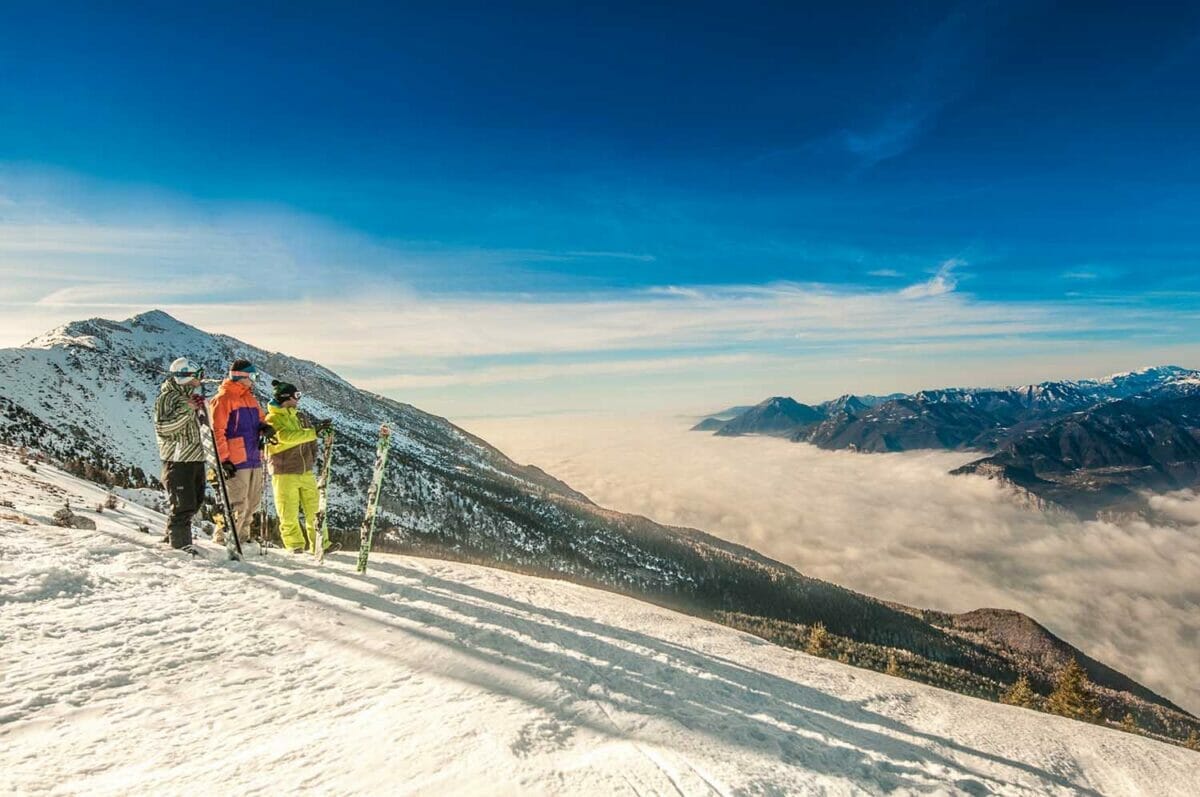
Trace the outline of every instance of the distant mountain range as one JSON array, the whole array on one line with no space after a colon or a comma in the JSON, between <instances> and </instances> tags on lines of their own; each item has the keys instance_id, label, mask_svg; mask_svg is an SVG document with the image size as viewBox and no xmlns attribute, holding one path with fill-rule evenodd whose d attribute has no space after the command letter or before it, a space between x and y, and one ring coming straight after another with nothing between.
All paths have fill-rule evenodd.
<instances>
[{"instance_id":1,"label":"distant mountain range","mask_svg":"<svg viewBox=\"0 0 1200 797\"><path fill-rule=\"evenodd\" d=\"M958 691L993 698L1024 673L1043 694L1049 691L1054 670L1073 657L1082 661L1111 720L1133 713L1144 730L1179 739L1200 728L1200 721L1151 690L1093 660L1024 617L1053 655L1032 657L1002 623L934 613L891 604L804 575L754 551L696 530L659 525L645 518L607 510L535 467L521 465L443 418L359 389L321 365L199 330L156 310L120 322L98 319L70 323L17 348L0 350L0 443L36 450L106 483L156 486L158 462L149 415L168 362L185 354L219 376L235 357L249 357L265 374L257 387L264 392L270 376L287 378L303 390L302 410L334 421L338 435L331 491L331 521L335 534L354 546L380 422L392 425L392 457L383 492L377 537L379 548L499 566L603 587L775 638L780 628L786 630L785 644L820 622L836 637L847 662L882 670L899 651L908 677ZM816 408L824 421L841 413L862 414L896 399L861 397ZM796 409L783 401L762 416L787 419Z\"/></svg>"},{"instance_id":2,"label":"distant mountain range","mask_svg":"<svg viewBox=\"0 0 1200 797\"><path fill-rule=\"evenodd\" d=\"M1094 380L1056 381L1010 388L951 388L879 397L848 395L812 406L784 397L772 397L725 420L706 418L693 429L728 436L754 434L778 436L832 450L888 452L922 449L977 450L988 455L953 472L1002 479L1038 502L1070 510L1084 517L1147 510L1143 492L1188 488L1200 483L1200 372L1175 366L1160 366Z\"/></svg>"}]
</instances>

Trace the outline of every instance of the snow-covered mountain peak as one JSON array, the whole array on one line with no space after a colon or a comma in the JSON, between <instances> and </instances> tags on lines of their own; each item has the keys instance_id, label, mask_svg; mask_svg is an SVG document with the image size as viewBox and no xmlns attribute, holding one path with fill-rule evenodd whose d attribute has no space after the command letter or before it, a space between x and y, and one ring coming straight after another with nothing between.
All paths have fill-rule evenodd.
<instances>
[{"instance_id":1,"label":"snow-covered mountain peak","mask_svg":"<svg viewBox=\"0 0 1200 797\"><path fill-rule=\"evenodd\" d=\"M1098 381L1109 384L1121 385L1130 383L1145 384L1152 384L1167 381L1178 377L1196 373L1195 371L1174 365L1163 365L1161 366L1148 366L1130 371L1112 374Z\"/></svg>"},{"instance_id":2,"label":"snow-covered mountain peak","mask_svg":"<svg viewBox=\"0 0 1200 797\"><path fill-rule=\"evenodd\" d=\"M70 322L33 339L22 348L33 349L63 349L80 348L139 358L143 362L162 368L170 361L179 356L188 356L194 359L215 358L219 353L224 354L231 339L207 333L178 320L161 310L152 310L119 322L98 318ZM210 370L219 372L227 363L214 362L204 363Z\"/></svg>"},{"instance_id":3,"label":"snow-covered mountain peak","mask_svg":"<svg viewBox=\"0 0 1200 797\"><path fill-rule=\"evenodd\" d=\"M94 318L89 320L69 322L40 335L26 343L23 348L49 349L55 347L80 347L103 350L108 347L108 332L119 325L104 319Z\"/></svg>"},{"instance_id":4,"label":"snow-covered mountain peak","mask_svg":"<svg viewBox=\"0 0 1200 797\"><path fill-rule=\"evenodd\" d=\"M161 331L172 328L185 327L190 330L199 331L159 309L155 309L135 315L123 323L129 326L138 326L146 328L155 328Z\"/></svg>"}]
</instances>

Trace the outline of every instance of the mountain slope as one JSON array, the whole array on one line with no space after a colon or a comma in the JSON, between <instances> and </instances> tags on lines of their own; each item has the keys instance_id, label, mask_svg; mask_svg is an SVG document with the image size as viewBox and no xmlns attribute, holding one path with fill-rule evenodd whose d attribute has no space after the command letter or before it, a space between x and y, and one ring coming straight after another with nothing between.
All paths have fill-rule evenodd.
<instances>
[{"instance_id":1,"label":"mountain slope","mask_svg":"<svg viewBox=\"0 0 1200 797\"><path fill-rule=\"evenodd\" d=\"M735 406L703 417L693 428L693 430L704 431L717 431L725 423L751 409L751 406Z\"/></svg>"},{"instance_id":2,"label":"mountain slope","mask_svg":"<svg viewBox=\"0 0 1200 797\"><path fill-rule=\"evenodd\" d=\"M65 460L95 462L116 476L131 467L150 472L156 459L149 416L163 367L184 352L216 372L237 356L248 356L268 372L298 384L305 396L301 407L318 416L335 418L338 439L331 493L331 524L352 546L372 462L377 426L385 421L393 425L391 466L383 488L377 548L492 564L597 585L707 617L734 615L787 624L795 633L818 621L838 636L860 646L853 661L881 669L886 663L885 647L913 654L913 676L968 693L995 696L1022 671L1020 662L928 622L918 612L902 610L861 594L811 578L751 550L695 530L662 526L645 518L607 511L536 468L519 466L487 444L441 419L406 405L359 390L321 366L198 330L157 311L121 323L95 320L70 324L21 348L0 351L0 441L37 448ZM1144 715L1157 731L1171 736L1195 721L1162 696L1147 701L1131 694L1113 700L1113 710Z\"/></svg>"},{"instance_id":3,"label":"mountain slope","mask_svg":"<svg viewBox=\"0 0 1200 797\"><path fill-rule=\"evenodd\" d=\"M1076 413L1009 442L997 453L957 469L953 472L1002 478L1047 500L1087 516L1114 510L1139 511L1146 507L1142 491L1168 491L1186 488L1200 483L1200 394L1183 395L1173 386L1168 386L1168 397L1160 398L1152 393L1106 404L1086 412Z\"/></svg>"},{"instance_id":4,"label":"mountain slope","mask_svg":"<svg viewBox=\"0 0 1200 797\"><path fill-rule=\"evenodd\" d=\"M1072 661L1078 663L1093 683L1113 693L1131 693L1147 701L1154 701L1154 693L1127 676L1088 656L1058 637L1031 618L1019 612L997 609L979 609L970 612L955 614L926 611L921 614L931 622L995 651L999 655L1020 660L1026 673L1049 688L1053 685L1055 674Z\"/></svg>"},{"instance_id":5,"label":"mountain slope","mask_svg":"<svg viewBox=\"0 0 1200 797\"><path fill-rule=\"evenodd\" d=\"M233 565L208 542L199 561L169 550L135 527L162 525L162 517L134 505L92 516L100 528L87 532L44 525L63 500L90 507L104 498L101 489L43 466L34 474L0 453L0 491L14 506L0 509L0 664L7 677L0 698L0 771L14 793L161 794L809 794L950 793L1024 795L1189 795L1200 754L1139 736L982 701L781 649L736 631L605 592L474 566L381 554L365 577L354 574L351 554L334 554L323 569L277 555Z\"/></svg>"},{"instance_id":6,"label":"mountain slope","mask_svg":"<svg viewBox=\"0 0 1200 797\"><path fill-rule=\"evenodd\" d=\"M822 417L818 410L785 397L774 397L765 400L722 424L716 433L720 435L759 434L787 434L798 426L814 422Z\"/></svg>"}]
</instances>

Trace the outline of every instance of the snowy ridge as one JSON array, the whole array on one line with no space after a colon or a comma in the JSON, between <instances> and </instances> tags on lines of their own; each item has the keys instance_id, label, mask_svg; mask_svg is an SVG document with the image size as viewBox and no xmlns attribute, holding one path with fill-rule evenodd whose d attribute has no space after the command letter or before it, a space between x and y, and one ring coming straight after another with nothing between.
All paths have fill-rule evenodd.
<instances>
[{"instance_id":1,"label":"snowy ridge","mask_svg":"<svg viewBox=\"0 0 1200 797\"><path fill-rule=\"evenodd\" d=\"M0 491L13 506L0 509L0 670L0 770L10 793L163 794L815 794L1192 795L1200 754L1138 736L970 698L773 646L730 629L603 591L468 565L379 554L366 577L354 574L351 554L335 554L322 569L279 556L228 564L212 544L201 544L206 558L194 560L135 530L139 523L161 528L162 517L135 505L94 515L98 531L63 530L45 524L64 498L86 508L103 499L100 489L43 465L33 474L0 452ZM225 756L215 754L222 739L237 740Z\"/></svg>"}]
</instances>

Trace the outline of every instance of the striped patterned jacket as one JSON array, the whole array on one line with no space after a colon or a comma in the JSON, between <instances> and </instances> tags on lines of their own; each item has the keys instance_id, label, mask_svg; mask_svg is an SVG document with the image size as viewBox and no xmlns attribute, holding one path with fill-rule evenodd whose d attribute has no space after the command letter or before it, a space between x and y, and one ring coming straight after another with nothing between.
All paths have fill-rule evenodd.
<instances>
[{"instance_id":1,"label":"striped patterned jacket","mask_svg":"<svg viewBox=\"0 0 1200 797\"><path fill-rule=\"evenodd\" d=\"M153 419L159 454L163 462L200 462L205 460L205 453L201 440L201 432L196 413L189 401L192 389L176 384L173 378L168 378L162 385L154 408Z\"/></svg>"}]
</instances>

